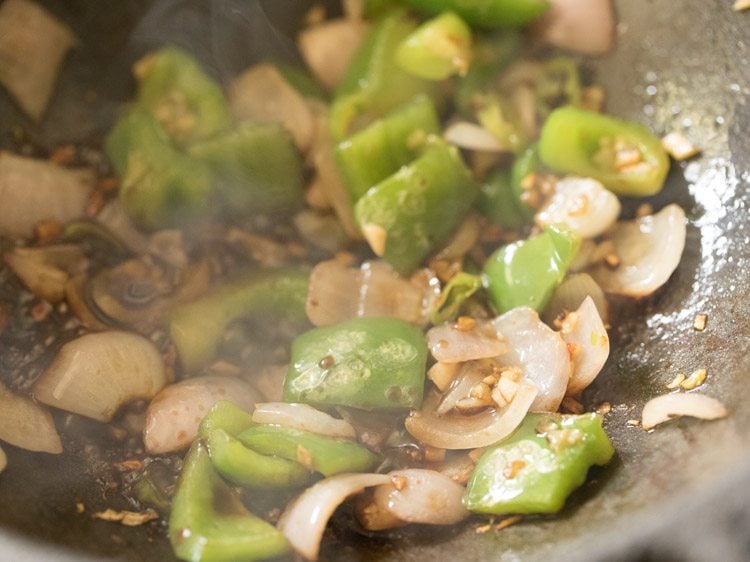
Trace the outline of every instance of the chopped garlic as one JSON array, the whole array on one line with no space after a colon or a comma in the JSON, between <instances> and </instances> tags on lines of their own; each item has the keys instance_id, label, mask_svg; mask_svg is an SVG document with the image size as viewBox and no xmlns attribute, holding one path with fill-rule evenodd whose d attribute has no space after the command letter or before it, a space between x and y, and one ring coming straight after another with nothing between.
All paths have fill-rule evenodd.
<instances>
[{"instance_id":1,"label":"chopped garlic","mask_svg":"<svg viewBox=\"0 0 750 562\"><path fill-rule=\"evenodd\" d=\"M383 257L385 252L387 237L387 231L382 226L372 223L368 223L362 226L362 232L373 252L379 257Z\"/></svg>"},{"instance_id":2,"label":"chopped garlic","mask_svg":"<svg viewBox=\"0 0 750 562\"><path fill-rule=\"evenodd\" d=\"M686 390L691 390L703 384L707 376L707 373L706 369L697 369L688 377L682 382L680 384L681 387Z\"/></svg>"},{"instance_id":3,"label":"chopped garlic","mask_svg":"<svg viewBox=\"0 0 750 562\"><path fill-rule=\"evenodd\" d=\"M706 327L708 315L706 314L699 314L695 316L693 323L693 328L697 331L704 331Z\"/></svg>"},{"instance_id":4,"label":"chopped garlic","mask_svg":"<svg viewBox=\"0 0 750 562\"><path fill-rule=\"evenodd\" d=\"M683 135L677 132L671 132L662 139L662 144L664 148L674 159L679 161L687 159L699 153L699 149L694 145Z\"/></svg>"},{"instance_id":5,"label":"chopped garlic","mask_svg":"<svg viewBox=\"0 0 750 562\"><path fill-rule=\"evenodd\" d=\"M743 11L749 9L750 9L750 0L736 0L731 8L735 11Z\"/></svg>"},{"instance_id":6,"label":"chopped garlic","mask_svg":"<svg viewBox=\"0 0 750 562\"><path fill-rule=\"evenodd\" d=\"M666 388L671 389L675 389L679 387L683 382L686 378L686 375L682 373L678 373L671 382L669 382L666 386Z\"/></svg>"}]
</instances>

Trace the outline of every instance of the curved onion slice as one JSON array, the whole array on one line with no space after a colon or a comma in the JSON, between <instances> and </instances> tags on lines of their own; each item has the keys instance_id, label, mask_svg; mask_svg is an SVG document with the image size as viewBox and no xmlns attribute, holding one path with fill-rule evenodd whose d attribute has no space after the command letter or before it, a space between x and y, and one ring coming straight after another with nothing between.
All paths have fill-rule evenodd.
<instances>
[{"instance_id":1,"label":"curved onion slice","mask_svg":"<svg viewBox=\"0 0 750 562\"><path fill-rule=\"evenodd\" d=\"M729 411L717 400L701 394L689 393L673 393L659 396L648 401L644 406L642 414L642 425L644 429L650 429L662 423L681 416L689 416L707 420L719 419L727 416Z\"/></svg>"},{"instance_id":2,"label":"curved onion slice","mask_svg":"<svg viewBox=\"0 0 750 562\"><path fill-rule=\"evenodd\" d=\"M591 297L587 297L576 311L568 315L563 322L562 337L572 351L573 371L571 375L567 390L567 395L577 395L585 389L596 377L604 365L608 357L610 348L609 341L603 322Z\"/></svg>"},{"instance_id":3,"label":"curved onion slice","mask_svg":"<svg viewBox=\"0 0 750 562\"><path fill-rule=\"evenodd\" d=\"M332 437L356 439L356 431L348 421L335 418L326 413L305 404L277 402L257 403L252 416L252 421L257 423L276 424Z\"/></svg>"},{"instance_id":4,"label":"curved onion slice","mask_svg":"<svg viewBox=\"0 0 750 562\"><path fill-rule=\"evenodd\" d=\"M6 467L7 465L7 458L5 453L3 449L1 447L0 450L0 473L2 473Z\"/></svg>"},{"instance_id":5,"label":"curved onion slice","mask_svg":"<svg viewBox=\"0 0 750 562\"><path fill-rule=\"evenodd\" d=\"M391 480L388 484L378 486L373 492L373 500L377 508L386 510L402 521L413 523L440 525L448 525L458 523L470 515L462 503L464 487L439 472L423 469L404 469L389 473Z\"/></svg>"},{"instance_id":6,"label":"curved onion slice","mask_svg":"<svg viewBox=\"0 0 750 562\"><path fill-rule=\"evenodd\" d=\"M159 454L181 450L189 445L196 436L202 418L215 403L221 400L227 400L250 412L258 400L257 394L252 387L241 379L229 376L214 375L187 379L165 388L154 397L147 409L143 439L147 451L153 454Z\"/></svg>"},{"instance_id":7,"label":"curved onion slice","mask_svg":"<svg viewBox=\"0 0 750 562\"><path fill-rule=\"evenodd\" d=\"M330 91L335 90L342 78L355 52L361 43L369 27L366 23L357 18L341 18L328 21L316 26L309 27L300 33L298 40L300 51L305 61L315 77Z\"/></svg>"},{"instance_id":8,"label":"curved onion slice","mask_svg":"<svg viewBox=\"0 0 750 562\"><path fill-rule=\"evenodd\" d=\"M570 356L566 345L559 333L554 331L542 322L536 312L528 307L518 307L495 319L492 323L499 333L505 335L510 351L499 358L498 362L503 366L520 367L524 374L524 379L534 384L539 391L531 407L531 411L556 412L564 396L570 379L571 367Z\"/></svg>"},{"instance_id":9,"label":"curved onion slice","mask_svg":"<svg viewBox=\"0 0 750 562\"><path fill-rule=\"evenodd\" d=\"M151 341L139 335L122 331L109 331L84 335L63 345L53 362L34 385L34 395L39 401L54 407L105 422L110 421L119 408L126 403L137 398L152 398L168 381L168 375L159 352Z\"/></svg>"},{"instance_id":10,"label":"curved onion slice","mask_svg":"<svg viewBox=\"0 0 750 562\"><path fill-rule=\"evenodd\" d=\"M286 508L279 521L277 527L286 537L293 548L308 560L317 560L320 544L325 527L330 517L338 506L348 497L369 487L388 483L391 478L386 474L341 474L324 479L306 490Z\"/></svg>"},{"instance_id":11,"label":"curved onion slice","mask_svg":"<svg viewBox=\"0 0 750 562\"><path fill-rule=\"evenodd\" d=\"M535 23L533 31L543 41L551 45L581 53L593 55L606 53L614 46L615 26L615 19L611 0L550 0L550 6L546 13Z\"/></svg>"},{"instance_id":12,"label":"curved onion slice","mask_svg":"<svg viewBox=\"0 0 750 562\"><path fill-rule=\"evenodd\" d=\"M536 223L541 226L564 223L573 231L583 238L593 238L601 234L615 223L620 213L621 206L618 198L598 181L590 178L567 177L556 182L554 194L542 207L535 216Z\"/></svg>"},{"instance_id":13,"label":"curved onion slice","mask_svg":"<svg viewBox=\"0 0 750 562\"><path fill-rule=\"evenodd\" d=\"M569 274L555 291L546 306L541 316L545 323L552 325L555 320L570 311L578 308L588 296L592 299L603 322L607 323L609 312L609 306L603 291L590 275L583 273Z\"/></svg>"},{"instance_id":14,"label":"curved onion slice","mask_svg":"<svg viewBox=\"0 0 750 562\"><path fill-rule=\"evenodd\" d=\"M456 121L447 127L443 133L443 137L450 143L455 145L463 149L494 153L507 152L511 149L502 145L495 136L486 129L480 125L465 121Z\"/></svg>"},{"instance_id":15,"label":"curved onion slice","mask_svg":"<svg viewBox=\"0 0 750 562\"><path fill-rule=\"evenodd\" d=\"M32 451L38 451L56 454L62 453L63 448L51 414L44 408L35 402L25 397L15 394L0 383L0 439L18 447Z\"/></svg>"},{"instance_id":16,"label":"curved onion slice","mask_svg":"<svg viewBox=\"0 0 750 562\"><path fill-rule=\"evenodd\" d=\"M434 358L438 361L445 363L456 363L466 361L500 356L508 351L508 346L507 342L491 322L476 320L466 324L458 323L445 323L431 328L426 334L428 346Z\"/></svg>"},{"instance_id":17,"label":"curved onion slice","mask_svg":"<svg viewBox=\"0 0 750 562\"><path fill-rule=\"evenodd\" d=\"M537 387L526 381L522 381L514 398L504 409L489 409L477 414L468 416L460 415L437 416L436 409L441 397L433 392L425 401L421 411L412 412L405 420L405 427L410 434L424 444L439 448L450 449L467 449L483 447L499 442L511 434L524 418L537 394Z\"/></svg>"},{"instance_id":18,"label":"curved onion slice","mask_svg":"<svg viewBox=\"0 0 750 562\"><path fill-rule=\"evenodd\" d=\"M686 236L685 212L675 204L670 204L657 213L632 221L619 222L610 232L607 237L614 245L615 252L620 261L618 267L612 268L605 264L597 265L589 272L605 292L637 297L649 295L665 283L678 266L684 248Z\"/></svg>"}]
</instances>

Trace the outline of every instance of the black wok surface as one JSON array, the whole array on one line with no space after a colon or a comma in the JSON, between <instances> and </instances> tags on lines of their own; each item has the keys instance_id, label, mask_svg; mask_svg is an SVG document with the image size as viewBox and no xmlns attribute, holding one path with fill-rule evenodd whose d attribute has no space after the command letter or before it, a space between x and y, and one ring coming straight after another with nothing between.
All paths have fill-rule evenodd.
<instances>
[{"instance_id":1,"label":"black wok surface","mask_svg":"<svg viewBox=\"0 0 750 562\"><path fill-rule=\"evenodd\" d=\"M642 303L615 303L613 351L605 370L585 396L588 406L608 401L614 406L605 425L618 451L615 461L575 494L560 517L528 519L499 533L476 534L477 522L452 529L401 531L382 537L366 537L353 531L344 512L335 518L321 559L401 562L423 560L533 561L538 560L750 560L750 385L750 305L747 297L750 287L750 221L748 213L750 178L750 13L733 13L730 0L624 0L617 2L620 21L618 50L589 64L606 90L608 112L643 122L658 134L682 130L703 150L699 157L673 166L665 191L651 201L656 208L675 200L686 209L689 219L687 244L682 263L666 287ZM10 464L0 478L0 560L81 560L85 555L126 560L170 560L171 552L158 527L131 529L91 519L91 513L125 501L92 484L89 469L72 455L53 456L27 453L4 445ZM128 96L127 63L155 38L148 33L127 44L130 24L138 19L147 3L60 1L49 6L70 22L83 39L83 47L70 58L47 121L38 128L21 117L4 93L0 91L0 144L13 145L12 128L22 126L32 141L43 146L86 139L107 125L119 100ZM710 423L684 419L672 422L650 433L626 423L639 417L644 401L666 391L665 385L678 372L689 372L705 367L710 375L702 391L723 401L732 412L728 419ZM203 56L218 75L250 61L227 56L224 43ZM247 10L249 3L226 1L200 5L221 12L237 25L234 9ZM264 8L276 19L302 2L265 2ZM241 40L254 49L261 43L236 30L222 34L223 41ZM694 332L691 324L696 313L709 314L705 332ZM273 39L282 50L289 48L283 37L294 24L290 21ZM83 92L93 88L101 93L95 101L83 103ZM77 514L77 501L85 502L86 512Z\"/></svg>"}]
</instances>

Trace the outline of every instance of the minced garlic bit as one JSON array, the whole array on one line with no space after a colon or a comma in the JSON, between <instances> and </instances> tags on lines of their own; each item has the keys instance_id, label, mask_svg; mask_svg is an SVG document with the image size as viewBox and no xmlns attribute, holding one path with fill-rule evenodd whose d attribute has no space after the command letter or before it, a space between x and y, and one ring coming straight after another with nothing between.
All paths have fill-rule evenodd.
<instances>
[{"instance_id":1,"label":"minced garlic bit","mask_svg":"<svg viewBox=\"0 0 750 562\"><path fill-rule=\"evenodd\" d=\"M707 376L707 372L706 369L697 369L690 374L690 376L680 383L681 387L686 390L691 390L698 387L704 383Z\"/></svg>"},{"instance_id":2,"label":"minced garlic bit","mask_svg":"<svg viewBox=\"0 0 750 562\"><path fill-rule=\"evenodd\" d=\"M423 450L424 460L428 462L444 462L446 455L446 451L445 449L424 445Z\"/></svg>"},{"instance_id":3,"label":"minced garlic bit","mask_svg":"<svg viewBox=\"0 0 750 562\"><path fill-rule=\"evenodd\" d=\"M75 503L76 511L79 514L81 514L85 512L85 505L83 502L79 501Z\"/></svg>"},{"instance_id":4,"label":"minced garlic bit","mask_svg":"<svg viewBox=\"0 0 750 562\"><path fill-rule=\"evenodd\" d=\"M487 523L489 524L482 525L476 528L475 531L478 534L482 534L488 532L492 527L492 523Z\"/></svg>"},{"instance_id":5,"label":"minced garlic bit","mask_svg":"<svg viewBox=\"0 0 750 562\"><path fill-rule=\"evenodd\" d=\"M620 265L621 261L619 256L615 253L609 253L604 257L604 261L607 266L612 269L616 269Z\"/></svg>"},{"instance_id":6,"label":"minced garlic bit","mask_svg":"<svg viewBox=\"0 0 750 562\"><path fill-rule=\"evenodd\" d=\"M467 316L459 316L454 326L455 329L459 331L466 332L473 330L476 326L476 321L474 318Z\"/></svg>"},{"instance_id":7,"label":"minced garlic bit","mask_svg":"<svg viewBox=\"0 0 750 562\"><path fill-rule=\"evenodd\" d=\"M662 145L672 158L679 161L687 159L699 153L699 149L694 145L683 135L677 132L671 132L662 139Z\"/></svg>"},{"instance_id":8,"label":"minced garlic bit","mask_svg":"<svg viewBox=\"0 0 750 562\"><path fill-rule=\"evenodd\" d=\"M693 328L697 331L704 331L706 327L708 318L707 314L702 313L696 315L693 322Z\"/></svg>"},{"instance_id":9,"label":"minced garlic bit","mask_svg":"<svg viewBox=\"0 0 750 562\"><path fill-rule=\"evenodd\" d=\"M296 460L301 464L309 469L313 469L313 458L311 452L306 448L299 443L296 450Z\"/></svg>"},{"instance_id":10,"label":"minced garlic bit","mask_svg":"<svg viewBox=\"0 0 750 562\"><path fill-rule=\"evenodd\" d=\"M683 382L686 378L686 375L682 373L678 373L666 386L666 388L671 389L675 389L679 387Z\"/></svg>"},{"instance_id":11,"label":"minced garlic bit","mask_svg":"<svg viewBox=\"0 0 750 562\"><path fill-rule=\"evenodd\" d=\"M592 112L601 113L603 109L605 97L604 89L598 85L592 85L582 89L581 93L582 97L581 103L584 109Z\"/></svg>"},{"instance_id":12,"label":"minced garlic bit","mask_svg":"<svg viewBox=\"0 0 750 562\"><path fill-rule=\"evenodd\" d=\"M558 452L567 447L573 446L579 443L583 438L583 434L579 429L571 428L566 428L548 432L547 432L545 436L552 450Z\"/></svg>"},{"instance_id":13,"label":"minced garlic bit","mask_svg":"<svg viewBox=\"0 0 750 562\"><path fill-rule=\"evenodd\" d=\"M383 257L385 252L387 237L387 231L382 226L368 222L361 227L362 233L374 253L379 257Z\"/></svg>"},{"instance_id":14,"label":"minced garlic bit","mask_svg":"<svg viewBox=\"0 0 750 562\"><path fill-rule=\"evenodd\" d=\"M612 407L610 403L608 402L604 402L600 404L600 405L596 407L595 412L599 415L603 416L607 414L611 411Z\"/></svg>"},{"instance_id":15,"label":"minced garlic bit","mask_svg":"<svg viewBox=\"0 0 750 562\"><path fill-rule=\"evenodd\" d=\"M626 425L632 427L636 427L640 426L641 423L640 420L636 419L631 419L626 422Z\"/></svg>"},{"instance_id":16,"label":"minced garlic bit","mask_svg":"<svg viewBox=\"0 0 750 562\"><path fill-rule=\"evenodd\" d=\"M449 363L437 362L427 371L427 376L435 385L440 391L445 392L453 381L459 369L459 363Z\"/></svg>"},{"instance_id":17,"label":"minced garlic bit","mask_svg":"<svg viewBox=\"0 0 750 562\"><path fill-rule=\"evenodd\" d=\"M564 409L573 414L578 415L582 414L585 410L583 405L579 401L572 397L568 396L563 398L561 405Z\"/></svg>"},{"instance_id":18,"label":"minced garlic bit","mask_svg":"<svg viewBox=\"0 0 750 562\"><path fill-rule=\"evenodd\" d=\"M407 478L401 475L395 475L391 477L391 483L394 489L398 491L402 491L407 487L408 483Z\"/></svg>"},{"instance_id":19,"label":"minced garlic bit","mask_svg":"<svg viewBox=\"0 0 750 562\"><path fill-rule=\"evenodd\" d=\"M750 9L750 0L736 0L733 5L732 7L733 11L743 11L749 9Z\"/></svg>"},{"instance_id":20,"label":"minced garlic bit","mask_svg":"<svg viewBox=\"0 0 750 562\"><path fill-rule=\"evenodd\" d=\"M116 511L112 509L106 509L105 511L94 513L93 517L101 520L113 522L118 522L126 526L138 526L152 520L158 519L158 513L151 509L140 512L126 511L128 510Z\"/></svg>"},{"instance_id":21,"label":"minced garlic bit","mask_svg":"<svg viewBox=\"0 0 750 562\"><path fill-rule=\"evenodd\" d=\"M653 206L649 203L643 203L636 208L635 217L638 218L642 218L646 216L654 215L654 210Z\"/></svg>"},{"instance_id":22,"label":"minced garlic bit","mask_svg":"<svg viewBox=\"0 0 750 562\"><path fill-rule=\"evenodd\" d=\"M512 525L519 523L522 519L522 515L515 515L505 519L496 525L495 526L495 531L500 531Z\"/></svg>"},{"instance_id":23,"label":"minced garlic bit","mask_svg":"<svg viewBox=\"0 0 750 562\"><path fill-rule=\"evenodd\" d=\"M511 461L504 467L502 472L503 476L507 479L512 479L527 465L526 461L519 459Z\"/></svg>"}]
</instances>

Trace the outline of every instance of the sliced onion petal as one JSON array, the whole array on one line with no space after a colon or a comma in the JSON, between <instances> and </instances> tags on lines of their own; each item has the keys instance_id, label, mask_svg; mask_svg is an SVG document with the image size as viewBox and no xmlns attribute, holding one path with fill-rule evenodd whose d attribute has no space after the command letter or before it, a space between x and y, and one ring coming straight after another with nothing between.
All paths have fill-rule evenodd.
<instances>
[{"instance_id":1,"label":"sliced onion petal","mask_svg":"<svg viewBox=\"0 0 750 562\"><path fill-rule=\"evenodd\" d=\"M15 394L0 383L0 439L18 447L32 451L38 451L56 454L62 453L63 448L51 414L44 407L25 397Z\"/></svg>"},{"instance_id":2,"label":"sliced onion petal","mask_svg":"<svg viewBox=\"0 0 750 562\"><path fill-rule=\"evenodd\" d=\"M317 560L323 533L329 519L337 507L350 496L370 487L388 483L390 479L388 475L380 474L341 474L324 479L306 490L286 508L279 521L277 527L284 534L294 550L308 560Z\"/></svg>"},{"instance_id":3,"label":"sliced onion petal","mask_svg":"<svg viewBox=\"0 0 750 562\"><path fill-rule=\"evenodd\" d=\"M650 429L662 423L681 416L689 416L707 420L713 420L726 417L729 411L717 400L702 394L690 393L673 393L659 396L648 401L644 406L642 414L642 425L644 429Z\"/></svg>"},{"instance_id":4,"label":"sliced onion petal","mask_svg":"<svg viewBox=\"0 0 750 562\"><path fill-rule=\"evenodd\" d=\"M356 432L350 423L344 420L335 418L326 413L305 404L278 402L256 403L252 416L252 420L257 423L276 424L332 437L356 439Z\"/></svg>"},{"instance_id":5,"label":"sliced onion petal","mask_svg":"<svg viewBox=\"0 0 750 562\"><path fill-rule=\"evenodd\" d=\"M554 46L585 54L593 55L606 53L614 46L615 34L615 18L611 0L550 0L550 6L546 13L535 23L533 31L542 41Z\"/></svg>"},{"instance_id":6,"label":"sliced onion petal","mask_svg":"<svg viewBox=\"0 0 750 562\"><path fill-rule=\"evenodd\" d=\"M493 134L480 125L465 121L455 121L444 130L443 134L444 138L450 143L455 145L463 149L494 153L509 152L509 147L503 146Z\"/></svg>"},{"instance_id":7,"label":"sliced onion petal","mask_svg":"<svg viewBox=\"0 0 750 562\"><path fill-rule=\"evenodd\" d=\"M588 296L592 299L599 315L604 323L608 322L609 306L603 291L590 275L583 273L576 273L567 276L554 292L543 312L542 318L548 325L552 325L555 320L570 311L577 309Z\"/></svg>"},{"instance_id":8,"label":"sliced onion petal","mask_svg":"<svg viewBox=\"0 0 750 562\"><path fill-rule=\"evenodd\" d=\"M5 453L3 449L1 447L0 450L0 473L2 473L6 467L7 465L7 458Z\"/></svg>"},{"instance_id":9,"label":"sliced onion petal","mask_svg":"<svg viewBox=\"0 0 750 562\"><path fill-rule=\"evenodd\" d=\"M445 323L431 328L427 333L427 342L433 356L437 361L448 363L455 363L477 359L490 358L500 356L508 351L508 345L506 340L491 322L476 320L473 327L466 327L459 324Z\"/></svg>"},{"instance_id":10,"label":"sliced onion petal","mask_svg":"<svg viewBox=\"0 0 750 562\"><path fill-rule=\"evenodd\" d=\"M586 297L578 309L563 322L562 338L572 350L573 368L567 390L567 395L578 395L596 378L608 358L610 346L609 339L603 322L591 297Z\"/></svg>"},{"instance_id":11,"label":"sliced onion petal","mask_svg":"<svg viewBox=\"0 0 750 562\"><path fill-rule=\"evenodd\" d=\"M168 381L168 375L159 352L151 341L139 335L122 331L109 331L84 335L63 345L52 363L35 384L34 395L39 401L54 407L105 422L110 421L119 408L129 401L139 398L151 399Z\"/></svg>"},{"instance_id":12,"label":"sliced onion petal","mask_svg":"<svg viewBox=\"0 0 750 562\"><path fill-rule=\"evenodd\" d=\"M319 25L307 28L300 33L298 40L300 51L305 61L315 77L330 91L335 90L340 82L355 52L365 36L369 26L358 18L341 18L327 21Z\"/></svg>"}]
</instances>

